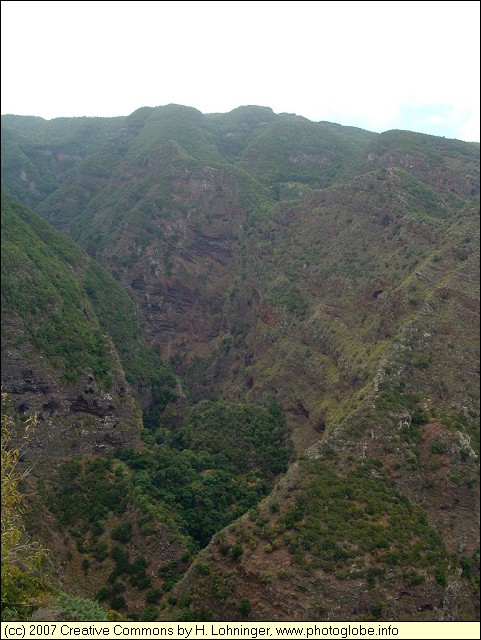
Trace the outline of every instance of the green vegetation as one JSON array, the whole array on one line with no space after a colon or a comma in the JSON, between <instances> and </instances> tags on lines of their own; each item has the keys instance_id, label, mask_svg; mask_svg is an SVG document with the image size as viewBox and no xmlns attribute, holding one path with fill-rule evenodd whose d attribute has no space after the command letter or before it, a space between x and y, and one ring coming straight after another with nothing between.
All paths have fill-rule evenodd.
<instances>
[{"instance_id":1,"label":"green vegetation","mask_svg":"<svg viewBox=\"0 0 481 640\"><path fill-rule=\"evenodd\" d=\"M132 301L108 273L84 254L75 243L57 232L6 194L2 192L2 313L17 315L21 320L25 337L36 349L45 354L65 382L75 381L82 374L91 373L97 381L107 388L111 386L111 373L117 366L112 354L111 342L116 348L128 382L139 385L146 385L152 389L152 401L147 414L157 416L169 400L175 399L176 378L155 352L143 345L139 320Z\"/></svg>"},{"instance_id":2,"label":"green vegetation","mask_svg":"<svg viewBox=\"0 0 481 640\"><path fill-rule=\"evenodd\" d=\"M75 597L57 590L52 585L48 571L47 552L40 544L29 537L24 524L25 497L21 492L21 482L25 475L20 466L21 449L27 443L37 423L35 419L30 418L20 427L10 415L11 408L6 394L2 394L1 465L1 505L2 509L1 530L1 599L2 621L28 619L36 609L42 606L54 613L55 619L73 621L93 621L106 619L104 611L92 600Z\"/></svg>"},{"instance_id":3,"label":"green vegetation","mask_svg":"<svg viewBox=\"0 0 481 640\"><path fill-rule=\"evenodd\" d=\"M98 603L91 600L61 593L51 607L55 610L58 610L59 619L68 621L77 622L106 621L107 619L105 612Z\"/></svg>"},{"instance_id":4,"label":"green vegetation","mask_svg":"<svg viewBox=\"0 0 481 640\"><path fill-rule=\"evenodd\" d=\"M301 319L306 317L308 310L308 306L300 291L293 285L289 283L284 282L280 283L275 283L273 287L265 294L264 299L266 303L276 307L284 307L291 313Z\"/></svg>"},{"instance_id":5,"label":"green vegetation","mask_svg":"<svg viewBox=\"0 0 481 640\"><path fill-rule=\"evenodd\" d=\"M475 144L470 144L457 140L447 139L430 135L398 130L393 130L382 133L371 140L369 151L380 155L387 153L397 153L427 160L433 166L445 165L447 158L461 158L467 161L479 162L479 147Z\"/></svg>"},{"instance_id":6,"label":"green vegetation","mask_svg":"<svg viewBox=\"0 0 481 640\"><path fill-rule=\"evenodd\" d=\"M127 117L79 119L2 118L3 180L8 190L67 235L62 235L7 194L2 196L2 298L5 382L21 415L38 408L40 428L31 445L39 470L27 523L35 535L62 552L62 581L76 583L76 592L97 597L110 619L164 620L254 619L259 617L325 619L343 615L350 619L476 619L479 558L475 543L479 440L478 260L479 145L398 131L378 134L247 105L226 114L203 114L192 108L170 105L140 109ZM104 616L91 602L61 601L53 591L48 604L58 617ZM20 603L30 615L38 576L18 574L9 586L29 595ZM289 469L291 431L299 461Z\"/></svg>"},{"instance_id":7,"label":"green vegetation","mask_svg":"<svg viewBox=\"0 0 481 640\"><path fill-rule=\"evenodd\" d=\"M140 592L152 586L145 559L138 557L132 560L127 545L135 536L149 536L149 529L159 519L170 526L171 531L192 553L207 544L215 533L254 506L269 492L276 477L287 469L289 450L282 414L277 407L205 402L193 408L182 426L174 432L164 431L161 444L152 446L149 451L119 450L115 456L86 460L74 459L62 466L57 476L53 477L46 491L46 499L50 512L56 516L58 526L69 533L76 542L76 548L83 558L82 566L88 572L92 558L101 564L113 561L113 568L108 577L108 584L97 593L98 600L109 602L112 609L124 609L127 605L127 594L119 596L123 581ZM163 581L163 593L169 591L189 565L175 561L159 568L158 575ZM135 531L129 515L135 512L140 514ZM151 589L147 598L149 602L158 598L158 592ZM236 561L242 552L233 548L230 556ZM114 523L109 526L110 534L106 529L106 522ZM199 565L199 572L204 573L203 566Z\"/></svg>"},{"instance_id":8,"label":"green vegetation","mask_svg":"<svg viewBox=\"0 0 481 640\"><path fill-rule=\"evenodd\" d=\"M4 312L15 313L21 318L30 340L35 347L46 354L57 369L61 371L65 381L71 381L86 371L90 371L100 380L106 382L111 364L107 343L100 333L98 324L93 317L89 318L90 305L78 279L72 271L81 268L83 261L79 250L72 241L65 240L32 214L3 193L2 200L2 301Z\"/></svg>"},{"instance_id":9,"label":"green vegetation","mask_svg":"<svg viewBox=\"0 0 481 640\"><path fill-rule=\"evenodd\" d=\"M162 443L145 455L131 450L119 451L116 455L132 469L137 470L135 484L140 502L144 499L152 503L161 502L178 515L181 528L197 546L206 546L214 533L252 507L271 489L273 479L286 469L289 453L282 417L277 407L266 408L250 405L205 402L192 410L181 428L171 434L163 432Z\"/></svg>"},{"instance_id":10,"label":"green vegetation","mask_svg":"<svg viewBox=\"0 0 481 640\"><path fill-rule=\"evenodd\" d=\"M379 473L378 465L366 465L352 468L345 476L339 475L328 469L324 463L313 462L304 464L308 480L306 490L298 494L294 504L282 518L281 523L289 533L289 548L295 560L303 565L321 566L325 572L339 571L344 564L363 563L367 553L371 564L366 570L367 587L374 587L377 581L376 576L382 575L386 567L403 571L409 566L432 574L445 571L448 563L448 555L438 532L428 524L426 513L410 503L408 499L394 491Z\"/></svg>"},{"instance_id":11,"label":"green vegetation","mask_svg":"<svg viewBox=\"0 0 481 640\"><path fill-rule=\"evenodd\" d=\"M343 131L328 124L320 123L315 124L303 118L282 114L251 141L242 154L240 165L259 180L273 188L277 200L284 183L299 182L314 188L320 188L328 186L341 177L345 177L348 164L365 150L372 135L367 132L360 132L355 137L347 135Z\"/></svg>"},{"instance_id":12,"label":"green vegetation","mask_svg":"<svg viewBox=\"0 0 481 640\"><path fill-rule=\"evenodd\" d=\"M43 549L27 535L23 520L24 498L21 492L20 485L22 474L19 463L22 445L28 440L30 428L35 426L35 421L30 420L25 423L23 434L18 433L19 428L8 413L8 397L2 392L1 449L1 597L2 620L10 620L24 617L33 611L35 602L48 591L39 571L44 555Z\"/></svg>"}]
</instances>

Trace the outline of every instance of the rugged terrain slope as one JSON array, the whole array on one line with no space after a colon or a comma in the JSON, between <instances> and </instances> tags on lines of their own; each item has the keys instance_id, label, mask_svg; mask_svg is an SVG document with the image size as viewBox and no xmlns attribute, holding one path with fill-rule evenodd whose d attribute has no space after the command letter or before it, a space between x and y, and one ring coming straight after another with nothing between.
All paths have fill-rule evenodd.
<instances>
[{"instance_id":1,"label":"rugged terrain slope","mask_svg":"<svg viewBox=\"0 0 481 640\"><path fill-rule=\"evenodd\" d=\"M99 597L125 615L183 619L308 620L339 619L476 620L479 594L478 500L479 410L479 145L401 131L379 134L246 106L225 114L204 115L192 108L171 106L140 109L124 119L44 119L3 116L3 185L69 238L62 244L52 229L7 197L6 212L16 209L24 228L10 235L8 250L19 255L17 263L7 260L5 371L17 411L37 410L40 384L56 389L56 402L34 444L45 456L47 439L53 438L49 455L68 457L88 452L94 456L89 466L75 458L59 469L61 480L45 490L45 505L59 522L59 540L68 531L62 579L75 579L81 594ZM129 498L118 514L99 489L89 499L104 504L94 522L68 508L62 486L77 486L83 475L122 489ZM73 363L52 348L66 328L55 317L72 318L77 313L99 344ZM38 272L55 288L37 304L40 277L24 256L32 226L45 244ZM48 270L80 282L70 308L58 292L71 287ZM20 277L32 281L30 297L19 301ZM103 431L114 422L119 439L106 443ZM57 323L41 340L32 327ZM71 452L57 436L69 429ZM156 559L156 541L161 541L162 561ZM103 353L102 368L91 354ZM91 421L80 428L79 415ZM103 405L108 393L113 409Z\"/></svg>"}]
</instances>

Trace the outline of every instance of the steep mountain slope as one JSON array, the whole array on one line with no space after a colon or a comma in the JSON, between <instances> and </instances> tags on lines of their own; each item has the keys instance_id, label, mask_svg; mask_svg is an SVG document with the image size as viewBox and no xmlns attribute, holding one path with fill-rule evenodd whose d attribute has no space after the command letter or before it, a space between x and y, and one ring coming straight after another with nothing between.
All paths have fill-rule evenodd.
<instances>
[{"instance_id":1,"label":"steep mountain slope","mask_svg":"<svg viewBox=\"0 0 481 640\"><path fill-rule=\"evenodd\" d=\"M117 283L74 243L9 196L2 193L2 387L11 399L10 411L21 424L22 416L39 415L38 423L21 457L24 464L35 469L27 479L29 490L28 525L53 550L52 564L57 570L46 582L62 582L74 594L95 597L115 609L128 607L131 617L144 619L162 594L161 585L172 586L187 566L190 556L223 526L242 514L268 493L275 478L286 469L289 453L283 418L276 407L214 403L190 409L181 384L171 370L142 341L133 304ZM55 603L48 610L60 615ZM235 451L240 445L247 452L242 455ZM153 435L162 423L165 432ZM47 591L43 597L52 600L53 596Z\"/></svg>"},{"instance_id":2,"label":"steep mountain slope","mask_svg":"<svg viewBox=\"0 0 481 640\"><path fill-rule=\"evenodd\" d=\"M166 618L263 619L475 619L479 585L474 576L479 565L477 518L479 434L479 145L398 131L376 134L328 123L316 123L261 107L242 107L230 113L204 115L192 108L173 106L140 109L126 118L94 122L97 138L72 133L72 154L77 140L76 164L40 188L36 211L71 236L114 276L135 302L147 343L168 360L185 382L198 409L174 398L143 412L151 457L118 451L124 476L141 488L156 520L168 517L163 504L175 506L178 531L196 541L188 560L175 551L171 567L161 569L163 590L172 588L169 570L180 576L218 528L211 528L211 506L219 486L230 487L228 476L248 488L248 473L255 472L256 495L238 494L226 508L233 520L250 507L254 509L214 537L176 587L161 615ZM229 466L219 459L184 458L173 451L205 449L214 457L233 448L227 432L223 452L212 449L211 433L223 433L223 424L238 424L245 448L252 451L250 425L256 423L272 456L265 431L276 405L281 409L299 458L260 507L255 506L282 465L273 472L251 457L256 470ZM27 146L11 146L3 181L28 203L32 190L17 176L24 166ZM10 136L36 136L47 150L51 144L36 122L7 119ZM184 481L161 472L162 467L184 469L189 490L183 493ZM193 437L193 426L205 423L200 444ZM192 509L193 486L204 496ZM274 430L278 444L285 438L280 423ZM211 464L216 481L206 487ZM100 305L106 292L94 297Z\"/></svg>"},{"instance_id":3,"label":"steep mountain slope","mask_svg":"<svg viewBox=\"0 0 481 640\"><path fill-rule=\"evenodd\" d=\"M26 445L22 445L21 463L31 473L26 477L28 501L27 524L51 551L43 584L52 585L42 592L37 589L35 601L37 606L45 602L51 615L63 615L62 595L59 601L56 594L60 587L78 595L95 596L96 592L81 567L82 554L77 531L68 531L65 525L70 523L57 499L64 491L68 496L67 503L76 515L74 522L86 515L87 522L109 516L102 528L113 532L125 522L127 512L136 509L125 492L125 482L115 478L107 461L121 447L142 448L142 406L145 420L177 397L175 376L143 342L132 302L111 276L95 263L71 240L63 236L13 198L2 191L2 389L9 397L10 405L6 410L20 426L23 419L35 415L38 419ZM182 554L182 542L174 522L169 530L165 521L157 533L171 553ZM74 483L80 473L79 456L85 461L86 471L76 494ZM68 608L75 602L68 600Z\"/></svg>"},{"instance_id":4,"label":"steep mountain slope","mask_svg":"<svg viewBox=\"0 0 481 640\"><path fill-rule=\"evenodd\" d=\"M197 561L209 566L209 576L200 578L193 570L182 582L177 593L192 598L191 607L198 612L209 609L217 619L244 618L248 599L251 619L430 619L447 620L476 618L477 588L471 578L479 565L477 468L479 451L477 378L479 374L478 327L479 317L477 219L472 214L452 222L447 240L436 243L436 253L421 261L407 278L395 288L385 281L343 307L321 305L306 325L303 349L293 346L292 327L269 333L269 343L284 343L261 356L254 379L266 384L273 380L286 393L288 372L292 390L302 399L298 407L325 435L321 444L312 446L260 509L219 535ZM330 354L336 377L329 379L316 363L322 352ZM241 559L235 563L224 555L234 544L242 547ZM309 373L317 380L318 394L308 388ZM469 247L469 255L457 253L462 245ZM273 362L263 378L259 372ZM382 304L380 314L369 309Z\"/></svg>"},{"instance_id":5,"label":"steep mountain slope","mask_svg":"<svg viewBox=\"0 0 481 640\"><path fill-rule=\"evenodd\" d=\"M120 126L123 118L107 118L103 119L93 118L60 118L49 121L36 117L22 117L10 115L2 115L2 180L8 181L8 189L11 194L19 198L27 205L33 207L40 203L50 193L61 185L63 175L69 172L84 158L89 155L102 143L106 143L113 134Z\"/></svg>"},{"instance_id":6,"label":"steep mountain slope","mask_svg":"<svg viewBox=\"0 0 481 640\"><path fill-rule=\"evenodd\" d=\"M17 399L17 409L22 413L40 413L41 431L35 441L39 446L55 455L92 451L119 442L135 442L139 439L140 414L126 380L120 357L121 350L140 340L139 331L130 301L107 273L91 261L73 242L62 236L8 195L2 193L2 323L3 330L2 375L4 390ZM102 313L103 302L96 304L96 298L105 300L107 293L116 305L124 308L126 337L122 345L119 327L119 312ZM123 430L116 436L120 410L122 414ZM91 424L92 432L85 434L86 423Z\"/></svg>"}]
</instances>

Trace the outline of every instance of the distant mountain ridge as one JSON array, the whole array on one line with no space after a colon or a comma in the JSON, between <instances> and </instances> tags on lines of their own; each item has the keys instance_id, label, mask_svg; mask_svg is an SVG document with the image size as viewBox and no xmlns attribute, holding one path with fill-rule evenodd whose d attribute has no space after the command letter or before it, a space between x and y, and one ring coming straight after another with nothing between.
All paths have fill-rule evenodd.
<instances>
[{"instance_id":1,"label":"distant mountain ridge","mask_svg":"<svg viewBox=\"0 0 481 640\"><path fill-rule=\"evenodd\" d=\"M133 618L203 620L474 620L479 616L478 480L479 450L479 145L403 131L371 132L274 112L266 107L244 106L225 114L207 114L179 105L143 108L121 118L64 118L48 121L32 117L2 116L2 183L11 195L2 199L6 254L3 262L6 378L18 412L48 404L38 382L49 373L59 397L37 439L42 456L53 429L69 429L71 416L91 415L81 433L70 429L70 452L57 440L49 454L67 460L41 509L62 520L64 576L84 596L102 595L101 601ZM74 522L61 487L71 475L69 458L82 451L83 437L98 467L83 459L79 474L118 486L129 496L124 512L108 511L108 499L95 492L90 499L107 510L97 523ZM116 438L99 449L101 423L112 439L111 419L114 414ZM68 358L60 345L75 344L69 322L88 349L77 344ZM226 486L216 528L211 513ZM161 565L156 558L154 530L162 539ZM240 435L238 457L229 425ZM135 553L147 561L142 571L135 564ZM111 410L100 401L112 393ZM15 196L44 220L27 210L10 196ZM123 525L131 536L114 533Z\"/></svg>"}]
</instances>

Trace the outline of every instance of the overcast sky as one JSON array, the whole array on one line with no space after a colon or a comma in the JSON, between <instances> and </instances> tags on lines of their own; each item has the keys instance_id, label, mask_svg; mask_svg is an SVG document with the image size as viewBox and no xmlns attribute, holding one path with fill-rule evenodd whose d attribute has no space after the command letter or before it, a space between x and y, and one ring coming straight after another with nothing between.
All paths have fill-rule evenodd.
<instances>
[{"instance_id":1,"label":"overcast sky","mask_svg":"<svg viewBox=\"0 0 481 640\"><path fill-rule=\"evenodd\" d=\"M48 119L61 116L104 116L127 115L140 107L175 103L193 106L205 113L224 112L248 103L271 107L276 112L292 112L314 121L327 120L379 132L396 128L479 142L480 61L479 1L274 2L201 1L33 2L4 0L2 4L2 114L37 115Z\"/></svg>"}]
</instances>

